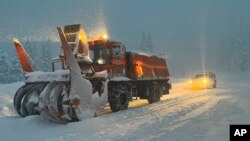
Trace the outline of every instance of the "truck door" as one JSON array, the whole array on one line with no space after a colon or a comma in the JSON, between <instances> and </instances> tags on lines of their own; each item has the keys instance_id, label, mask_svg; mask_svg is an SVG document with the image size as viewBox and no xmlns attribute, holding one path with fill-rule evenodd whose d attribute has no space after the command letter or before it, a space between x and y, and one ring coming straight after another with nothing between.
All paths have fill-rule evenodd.
<instances>
[{"instance_id":1,"label":"truck door","mask_svg":"<svg viewBox=\"0 0 250 141\"><path fill-rule=\"evenodd\" d=\"M125 46L122 44L114 44L112 47L111 63L112 74L113 73L115 75L121 75L125 76Z\"/></svg>"}]
</instances>

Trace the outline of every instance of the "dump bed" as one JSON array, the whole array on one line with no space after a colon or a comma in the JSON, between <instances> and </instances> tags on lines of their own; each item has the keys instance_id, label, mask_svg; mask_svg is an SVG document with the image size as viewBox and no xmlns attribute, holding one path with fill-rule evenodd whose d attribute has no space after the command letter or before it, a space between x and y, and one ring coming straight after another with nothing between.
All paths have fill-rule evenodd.
<instances>
[{"instance_id":1,"label":"dump bed","mask_svg":"<svg viewBox=\"0 0 250 141\"><path fill-rule=\"evenodd\" d=\"M133 80L161 80L159 79L165 80L169 80L169 73L167 64L165 59L164 58L153 55L151 55L140 53L127 52L126 55L126 68L127 66L126 73L127 77L128 77Z\"/></svg>"}]
</instances>

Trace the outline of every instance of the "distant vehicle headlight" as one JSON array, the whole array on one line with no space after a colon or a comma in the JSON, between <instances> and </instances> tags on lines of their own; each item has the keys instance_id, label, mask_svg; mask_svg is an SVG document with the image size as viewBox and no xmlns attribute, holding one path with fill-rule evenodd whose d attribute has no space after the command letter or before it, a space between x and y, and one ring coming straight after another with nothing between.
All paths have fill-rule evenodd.
<instances>
[{"instance_id":1,"label":"distant vehicle headlight","mask_svg":"<svg viewBox=\"0 0 250 141\"><path fill-rule=\"evenodd\" d=\"M189 80L189 83L192 84L194 82L191 80Z\"/></svg>"},{"instance_id":2,"label":"distant vehicle headlight","mask_svg":"<svg viewBox=\"0 0 250 141\"><path fill-rule=\"evenodd\" d=\"M204 78L203 83L207 83L207 80L205 79Z\"/></svg>"}]
</instances>

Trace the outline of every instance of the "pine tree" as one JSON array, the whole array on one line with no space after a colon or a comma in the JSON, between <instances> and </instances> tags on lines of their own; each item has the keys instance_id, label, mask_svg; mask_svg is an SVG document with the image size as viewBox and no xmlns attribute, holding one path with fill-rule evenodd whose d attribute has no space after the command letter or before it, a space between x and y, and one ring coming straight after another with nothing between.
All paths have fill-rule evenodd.
<instances>
[{"instance_id":1,"label":"pine tree","mask_svg":"<svg viewBox=\"0 0 250 141\"><path fill-rule=\"evenodd\" d=\"M10 74L10 80L11 82L15 82L22 81L24 78L23 72L21 67L20 62L17 57L13 57L15 58L12 58L11 63L10 61L11 65L9 70Z\"/></svg>"},{"instance_id":2,"label":"pine tree","mask_svg":"<svg viewBox=\"0 0 250 141\"><path fill-rule=\"evenodd\" d=\"M148 52L153 53L154 52L152 40L151 34L152 33L148 32L146 40L146 47L145 47L147 51Z\"/></svg>"},{"instance_id":3,"label":"pine tree","mask_svg":"<svg viewBox=\"0 0 250 141\"><path fill-rule=\"evenodd\" d=\"M26 50L29 56L32 58L36 56L36 51L34 47L33 45L32 47L32 44L29 38L26 38L24 43L24 47Z\"/></svg>"},{"instance_id":4,"label":"pine tree","mask_svg":"<svg viewBox=\"0 0 250 141\"><path fill-rule=\"evenodd\" d=\"M248 52L248 48L249 44L247 39L245 38L241 38L243 39L239 39L239 47L238 45L239 49L239 56L240 54L239 59L239 66L241 71L243 71L243 72L248 70L249 64Z\"/></svg>"},{"instance_id":5,"label":"pine tree","mask_svg":"<svg viewBox=\"0 0 250 141\"><path fill-rule=\"evenodd\" d=\"M141 38L140 51L145 52L146 52L146 47L145 49L146 45L146 38L145 31L143 30Z\"/></svg>"},{"instance_id":6,"label":"pine tree","mask_svg":"<svg viewBox=\"0 0 250 141\"><path fill-rule=\"evenodd\" d=\"M151 33L149 32L148 31L147 36L143 30L142 34L140 47L140 51L145 52L153 53L154 52L152 40Z\"/></svg>"},{"instance_id":7,"label":"pine tree","mask_svg":"<svg viewBox=\"0 0 250 141\"><path fill-rule=\"evenodd\" d=\"M235 67L234 62L234 58L235 60L232 50L235 49L235 41L233 40L226 40L225 42L224 40L222 47L221 45L221 50L219 51L220 53L218 61L221 61L218 63L222 64L220 66L222 70L232 71L232 69ZM234 64L234 67L233 66Z\"/></svg>"},{"instance_id":8,"label":"pine tree","mask_svg":"<svg viewBox=\"0 0 250 141\"><path fill-rule=\"evenodd\" d=\"M50 39L46 39L48 40L42 45L41 52L41 56L40 61L41 69L44 71L49 71L51 67L50 62L52 57L51 48L51 41Z\"/></svg>"},{"instance_id":9,"label":"pine tree","mask_svg":"<svg viewBox=\"0 0 250 141\"><path fill-rule=\"evenodd\" d=\"M8 83L9 81L9 72L8 68L9 69L7 61L7 57L5 53L6 52L0 51L0 83L4 84L2 83Z\"/></svg>"}]
</instances>

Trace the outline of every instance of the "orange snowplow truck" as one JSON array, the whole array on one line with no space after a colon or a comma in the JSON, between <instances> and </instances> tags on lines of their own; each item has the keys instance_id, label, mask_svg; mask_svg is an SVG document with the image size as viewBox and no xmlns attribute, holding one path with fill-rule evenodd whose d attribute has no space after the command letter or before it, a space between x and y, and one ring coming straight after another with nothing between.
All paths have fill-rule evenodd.
<instances>
[{"instance_id":1,"label":"orange snowplow truck","mask_svg":"<svg viewBox=\"0 0 250 141\"><path fill-rule=\"evenodd\" d=\"M149 103L158 102L162 95L169 94L169 89L171 89L170 79L167 64L165 59L154 55L126 51L126 47L123 43L109 40L107 35L100 36L100 38L91 41L87 41L87 36L80 24L67 25L62 28L57 26L58 33L61 41L61 51L59 55L51 61L52 65L52 72L42 72L38 70L32 59L18 40L14 39L13 41L24 72L26 80L24 85L16 92L14 99L14 106L18 114L24 117L30 115L34 115L39 114L58 122L68 122L81 120L88 113L93 113L101 110L108 103L113 113L128 108L129 101L133 99L147 99Z\"/></svg>"},{"instance_id":2,"label":"orange snowplow truck","mask_svg":"<svg viewBox=\"0 0 250 141\"><path fill-rule=\"evenodd\" d=\"M109 75L110 81L109 80L108 91L109 101L112 111L118 111L127 108L129 100L138 98L143 99L147 99L150 104L159 101L161 96L169 93L169 89L171 89L171 85L169 82L170 77L167 64L165 59L154 55L150 55L142 53L138 53L126 51L126 48L124 44L120 42L102 39L103 40L96 40L89 43L90 56L93 61L92 65L95 71L100 71L107 70ZM119 94L120 91L124 92ZM118 96L120 98L115 98Z\"/></svg>"}]
</instances>

